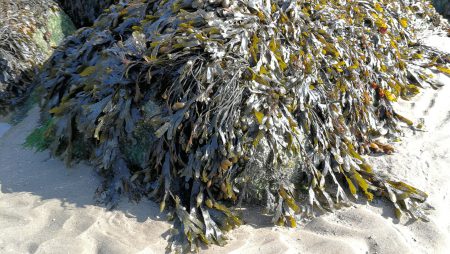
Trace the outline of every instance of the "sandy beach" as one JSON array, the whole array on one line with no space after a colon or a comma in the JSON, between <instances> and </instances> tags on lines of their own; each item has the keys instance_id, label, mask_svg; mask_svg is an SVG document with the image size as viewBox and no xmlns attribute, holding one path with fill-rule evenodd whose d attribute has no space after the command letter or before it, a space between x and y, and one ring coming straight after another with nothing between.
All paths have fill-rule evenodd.
<instances>
[{"instance_id":1,"label":"sandy beach","mask_svg":"<svg viewBox=\"0 0 450 254\"><path fill-rule=\"evenodd\" d=\"M260 208L248 208L242 211L246 224L228 234L229 241L225 247L211 246L200 251L204 253L346 253L450 253L450 78L441 74L435 74L444 86L438 90L424 89L412 101L400 101L395 109L416 122L423 117L425 121L425 130L415 131L405 127L403 136L400 142L395 143L396 150L395 154L368 158L377 170L388 173L429 193L429 204L436 209L430 211L430 222L412 221L405 217L400 220L396 219L392 208L382 200L378 199L370 203L362 202L340 210L332 214L323 215L301 224L295 229L282 228L273 226L269 217L248 212ZM166 221L157 204L145 200L138 204L133 204L124 199L114 211L108 211L103 207L94 203L93 196L100 179L91 167L83 164L67 169L62 161L50 157L47 151L37 153L22 147L25 137L38 125L39 109L34 107L22 122L10 128L4 122L0 124L0 253L108 253L164 253L171 224ZM450 52L450 38L431 37L425 41L429 45Z\"/></svg>"}]
</instances>

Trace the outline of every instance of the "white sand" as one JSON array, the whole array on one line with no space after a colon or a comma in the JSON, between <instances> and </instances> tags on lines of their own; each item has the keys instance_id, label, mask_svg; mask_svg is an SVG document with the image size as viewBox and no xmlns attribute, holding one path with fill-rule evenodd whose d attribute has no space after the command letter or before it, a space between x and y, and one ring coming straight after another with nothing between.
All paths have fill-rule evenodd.
<instances>
[{"instance_id":1,"label":"white sand","mask_svg":"<svg viewBox=\"0 0 450 254\"><path fill-rule=\"evenodd\" d=\"M390 206L379 200L366 204L360 204L318 217L296 229L273 227L269 217L254 214L257 208L244 211L245 225L228 234L230 241L225 247L212 246L201 252L208 253L347 253L450 253L450 78L440 75L440 80L447 85L438 90L426 89L411 102L401 102L397 109L413 119L425 118L426 131L414 133L406 127L403 141L396 144L397 152L389 156L373 157L369 160L380 170L396 176L428 192L430 196L429 203L436 209L430 212L430 223L405 221L397 221ZM24 139L37 124L38 110L34 109L25 120L7 131L0 140L0 253L164 253L170 224L160 217L157 205L149 201L142 202L137 205L123 201L116 210L111 212L93 203L93 194L100 181L90 167L81 164L68 170L61 161L49 158L48 153L35 153L21 147ZM426 42L443 50L450 51L450 38L431 38Z\"/></svg>"}]
</instances>

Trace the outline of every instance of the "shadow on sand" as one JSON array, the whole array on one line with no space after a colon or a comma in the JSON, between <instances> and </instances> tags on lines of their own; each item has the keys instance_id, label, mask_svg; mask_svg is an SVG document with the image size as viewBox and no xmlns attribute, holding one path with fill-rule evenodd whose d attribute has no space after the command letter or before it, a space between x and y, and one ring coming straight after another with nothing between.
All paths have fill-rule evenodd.
<instances>
[{"instance_id":1,"label":"shadow on sand","mask_svg":"<svg viewBox=\"0 0 450 254\"><path fill-rule=\"evenodd\" d=\"M0 123L0 155L0 185L2 193L7 193L26 192L41 197L42 200L57 199L61 201L63 206L70 204L80 207L95 205L94 194L96 189L100 184L100 178L94 170L88 165L81 163L68 169L63 162L56 158L51 158L48 152L37 152L24 148L22 145L27 135L37 126L39 117L39 109L36 107L31 110L26 118L21 122L9 129L9 125L5 123ZM122 211L129 216L133 216L140 222L146 221L149 218L153 220L164 220L165 215L159 212L159 207L153 202L144 200L137 205L129 202L124 198L119 204L116 210Z\"/></svg>"}]
</instances>

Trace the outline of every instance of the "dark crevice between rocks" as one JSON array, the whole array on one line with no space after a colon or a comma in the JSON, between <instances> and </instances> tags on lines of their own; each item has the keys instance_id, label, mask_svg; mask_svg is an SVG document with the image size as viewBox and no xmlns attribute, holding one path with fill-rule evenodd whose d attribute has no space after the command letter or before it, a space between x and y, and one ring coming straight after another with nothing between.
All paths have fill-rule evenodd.
<instances>
[{"instance_id":1,"label":"dark crevice between rocks","mask_svg":"<svg viewBox=\"0 0 450 254\"><path fill-rule=\"evenodd\" d=\"M120 0L58 0L58 1L63 9L69 16L72 20L76 26L78 28L87 26L91 26L99 15L103 12L103 10L107 8L112 4L118 3Z\"/></svg>"},{"instance_id":2,"label":"dark crevice between rocks","mask_svg":"<svg viewBox=\"0 0 450 254\"><path fill-rule=\"evenodd\" d=\"M450 1L448 0L432 0L432 2L437 11L444 17L450 20Z\"/></svg>"}]
</instances>

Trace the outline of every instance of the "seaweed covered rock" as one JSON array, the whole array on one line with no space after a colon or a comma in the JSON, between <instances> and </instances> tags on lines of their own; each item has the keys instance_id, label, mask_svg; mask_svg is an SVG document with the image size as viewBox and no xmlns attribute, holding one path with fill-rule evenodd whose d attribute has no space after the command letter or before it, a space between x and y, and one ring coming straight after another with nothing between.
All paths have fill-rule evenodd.
<instances>
[{"instance_id":1,"label":"seaweed covered rock","mask_svg":"<svg viewBox=\"0 0 450 254\"><path fill-rule=\"evenodd\" d=\"M79 27L89 26L93 24L96 18L107 8L112 4L119 2L116 0L58 0L63 9L70 17L76 26Z\"/></svg>"},{"instance_id":2,"label":"seaweed covered rock","mask_svg":"<svg viewBox=\"0 0 450 254\"><path fill-rule=\"evenodd\" d=\"M74 31L74 27L71 21L55 2L47 0L38 1L21 0L17 1L6 1L2 2L0 14L0 112L21 101L28 92L30 87L30 82L34 73L34 68L43 63L52 54L53 50L63 39L67 35Z\"/></svg>"},{"instance_id":3,"label":"seaweed covered rock","mask_svg":"<svg viewBox=\"0 0 450 254\"><path fill-rule=\"evenodd\" d=\"M433 3L437 11L445 17L448 18L450 18L450 1L448 0L433 0Z\"/></svg>"},{"instance_id":4,"label":"seaweed covered rock","mask_svg":"<svg viewBox=\"0 0 450 254\"><path fill-rule=\"evenodd\" d=\"M47 144L54 154L62 157L69 163L75 160L90 160L106 180L98 190L99 199L113 206L122 193L136 201L144 196L160 201L161 209L169 208L174 222L170 250L180 252L195 249L200 242L222 244L226 241L223 232L242 223L230 208L242 201L263 201L274 215L273 220L275 224L295 226L298 217L312 215L314 211L330 211L363 194L370 201L376 196L389 199L399 216L403 211L415 218L427 219L420 205L428 197L425 193L407 184L382 175L367 163L361 155L372 152L392 153L393 147L379 139L391 140L400 134L400 124L414 125L394 110L393 103L399 98L408 99L418 93L418 87L436 86L425 70L431 68L449 74L449 56L419 44L415 35L426 29L443 30L448 26L425 0L313 1L267 0L227 1L138 0L113 5L90 27L79 30L59 47L41 73L40 84L47 90L43 112L45 125L38 130L42 137L39 144Z\"/></svg>"}]
</instances>

